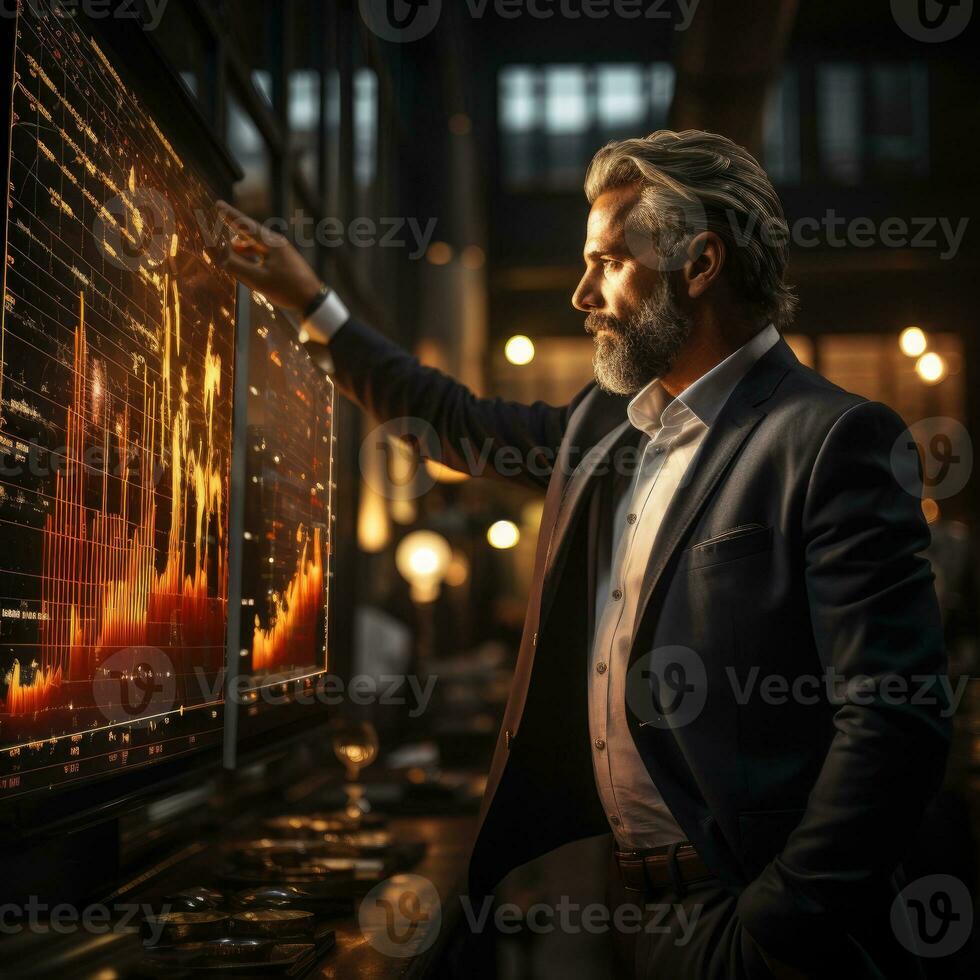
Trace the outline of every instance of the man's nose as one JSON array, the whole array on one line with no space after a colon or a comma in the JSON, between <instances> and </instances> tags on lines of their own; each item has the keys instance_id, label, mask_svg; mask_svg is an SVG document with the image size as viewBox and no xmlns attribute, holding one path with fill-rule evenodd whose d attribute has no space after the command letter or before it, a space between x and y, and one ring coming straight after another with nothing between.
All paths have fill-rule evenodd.
<instances>
[{"instance_id":1,"label":"man's nose","mask_svg":"<svg viewBox=\"0 0 980 980\"><path fill-rule=\"evenodd\" d=\"M602 304L601 294L595 287L590 276L586 275L581 280L573 294L571 301L573 307L582 312L588 313L600 308Z\"/></svg>"}]
</instances>

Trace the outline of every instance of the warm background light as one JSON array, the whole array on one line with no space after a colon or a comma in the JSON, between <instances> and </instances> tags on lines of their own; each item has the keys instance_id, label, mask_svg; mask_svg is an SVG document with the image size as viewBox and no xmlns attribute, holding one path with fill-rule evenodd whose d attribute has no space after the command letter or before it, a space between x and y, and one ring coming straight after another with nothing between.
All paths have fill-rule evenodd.
<instances>
[{"instance_id":1,"label":"warm background light","mask_svg":"<svg viewBox=\"0 0 980 980\"><path fill-rule=\"evenodd\" d=\"M937 384L945 378L947 371L945 360L938 354L934 352L928 352L920 357L916 363L916 372L923 381L929 384Z\"/></svg>"},{"instance_id":2,"label":"warm background light","mask_svg":"<svg viewBox=\"0 0 980 980\"><path fill-rule=\"evenodd\" d=\"M465 584L468 578L470 569L469 562L465 554L460 551L454 551L445 576L445 583L451 587L458 587Z\"/></svg>"},{"instance_id":3,"label":"warm background light","mask_svg":"<svg viewBox=\"0 0 980 980\"><path fill-rule=\"evenodd\" d=\"M521 522L526 530L537 532L539 528L543 516L544 502L541 498L531 500L524 504L521 510Z\"/></svg>"},{"instance_id":4,"label":"warm background light","mask_svg":"<svg viewBox=\"0 0 980 980\"><path fill-rule=\"evenodd\" d=\"M482 268L485 262L485 252L479 245L466 245L461 252L461 261L464 268L471 270Z\"/></svg>"},{"instance_id":5,"label":"warm background light","mask_svg":"<svg viewBox=\"0 0 980 980\"><path fill-rule=\"evenodd\" d=\"M388 546L390 539L390 525L383 498L367 490L368 496L362 498L359 512L357 534L359 548L368 553L378 553L382 551Z\"/></svg>"},{"instance_id":6,"label":"warm background light","mask_svg":"<svg viewBox=\"0 0 980 980\"><path fill-rule=\"evenodd\" d=\"M395 555L396 566L399 572L410 584L412 598L417 602L432 602L438 597L440 584L444 579L452 558L452 551L445 538L432 531L420 530L408 534L398 545Z\"/></svg>"},{"instance_id":7,"label":"warm background light","mask_svg":"<svg viewBox=\"0 0 980 980\"><path fill-rule=\"evenodd\" d=\"M427 458L424 463L427 474L433 479L440 483L451 484L463 482L470 478L469 474L452 468L441 462L433 459Z\"/></svg>"},{"instance_id":8,"label":"warm background light","mask_svg":"<svg viewBox=\"0 0 980 980\"><path fill-rule=\"evenodd\" d=\"M448 264L451 260L453 255L453 251L450 245L443 241L436 241L431 243L426 252L426 257L429 262L434 265L443 265Z\"/></svg>"},{"instance_id":9,"label":"warm background light","mask_svg":"<svg viewBox=\"0 0 980 980\"><path fill-rule=\"evenodd\" d=\"M927 345L927 339L925 334L919 327L911 326L901 332L899 340L899 344L903 353L911 357L917 357L921 355L925 352Z\"/></svg>"},{"instance_id":10,"label":"warm background light","mask_svg":"<svg viewBox=\"0 0 980 980\"><path fill-rule=\"evenodd\" d=\"M514 335L506 342L504 350L505 356L510 363L516 365L526 365L534 358L535 350L533 342L526 335Z\"/></svg>"},{"instance_id":11,"label":"warm background light","mask_svg":"<svg viewBox=\"0 0 980 980\"><path fill-rule=\"evenodd\" d=\"M925 497L922 501L922 510L928 524L934 524L940 518L940 509L939 504L933 499Z\"/></svg>"},{"instance_id":12,"label":"warm background light","mask_svg":"<svg viewBox=\"0 0 980 980\"><path fill-rule=\"evenodd\" d=\"M520 533L516 524L508 520L500 520L491 525L487 532L487 539L491 546L498 549L508 549L514 547L520 539Z\"/></svg>"}]
</instances>

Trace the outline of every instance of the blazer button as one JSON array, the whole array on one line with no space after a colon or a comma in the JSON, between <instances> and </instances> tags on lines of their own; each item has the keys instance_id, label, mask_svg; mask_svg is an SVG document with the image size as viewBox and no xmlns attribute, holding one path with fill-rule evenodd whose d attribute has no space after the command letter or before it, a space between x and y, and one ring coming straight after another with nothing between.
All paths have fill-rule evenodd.
<instances>
[{"instance_id":1,"label":"blazer button","mask_svg":"<svg viewBox=\"0 0 980 980\"><path fill-rule=\"evenodd\" d=\"M621 600L623 596L623 592L619 589L615 589L612 593L612 598L616 601Z\"/></svg>"},{"instance_id":2,"label":"blazer button","mask_svg":"<svg viewBox=\"0 0 980 980\"><path fill-rule=\"evenodd\" d=\"M512 738L512 733L510 729L505 729L504 734L505 747L509 752Z\"/></svg>"},{"instance_id":3,"label":"blazer button","mask_svg":"<svg viewBox=\"0 0 980 980\"><path fill-rule=\"evenodd\" d=\"M538 637L538 633L534 632L532 636L531 643L532 641L532 646L536 646Z\"/></svg>"}]
</instances>

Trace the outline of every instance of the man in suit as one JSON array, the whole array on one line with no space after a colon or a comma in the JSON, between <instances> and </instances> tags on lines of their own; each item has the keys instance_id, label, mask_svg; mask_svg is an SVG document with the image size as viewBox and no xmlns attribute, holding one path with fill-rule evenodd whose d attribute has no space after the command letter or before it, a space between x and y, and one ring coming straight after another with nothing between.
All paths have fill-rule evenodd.
<instances>
[{"instance_id":1,"label":"man in suit","mask_svg":"<svg viewBox=\"0 0 980 980\"><path fill-rule=\"evenodd\" d=\"M547 491L523 641L485 796L470 874L472 894L487 893L510 869L568 841L612 832L610 901L670 907L669 919L617 937L621 973L638 977L916 976L916 962L895 939L890 914L901 860L942 777L949 733L942 636L929 563L919 556L930 540L918 497L919 458L900 419L890 409L839 389L800 364L779 333L793 317L795 299L785 281L788 236L779 200L763 170L747 151L719 135L660 131L602 147L589 167L585 272L572 299L595 343L595 378L565 407L477 398L462 385L418 362L349 313L286 242L223 204L236 233L227 261L232 272L282 306L302 312L312 355L329 353L340 389L378 419L422 418L435 436L421 451L463 471L505 449L525 462L516 478ZM678 937L693 919L693 936Z\"/></svg>"}]
</instances>

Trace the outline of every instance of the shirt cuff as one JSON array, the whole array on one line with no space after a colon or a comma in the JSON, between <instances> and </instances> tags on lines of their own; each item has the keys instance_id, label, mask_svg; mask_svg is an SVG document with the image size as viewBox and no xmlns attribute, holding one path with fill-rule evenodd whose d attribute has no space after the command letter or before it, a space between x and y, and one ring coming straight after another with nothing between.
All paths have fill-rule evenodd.
<instances>
[{"instance_id":1,"label":"shirt cuff","mask_svg":"<svg viewBox=\"0 0 980 980\"><path fill-rule=\"evenodd\" d=\"M346 323L350 316L349 310L332 288L324 299L310 315L300 323L300 331L310 334L326 336L328 341L333 338L337 331Z\"/></svg>"}]
</instances>

